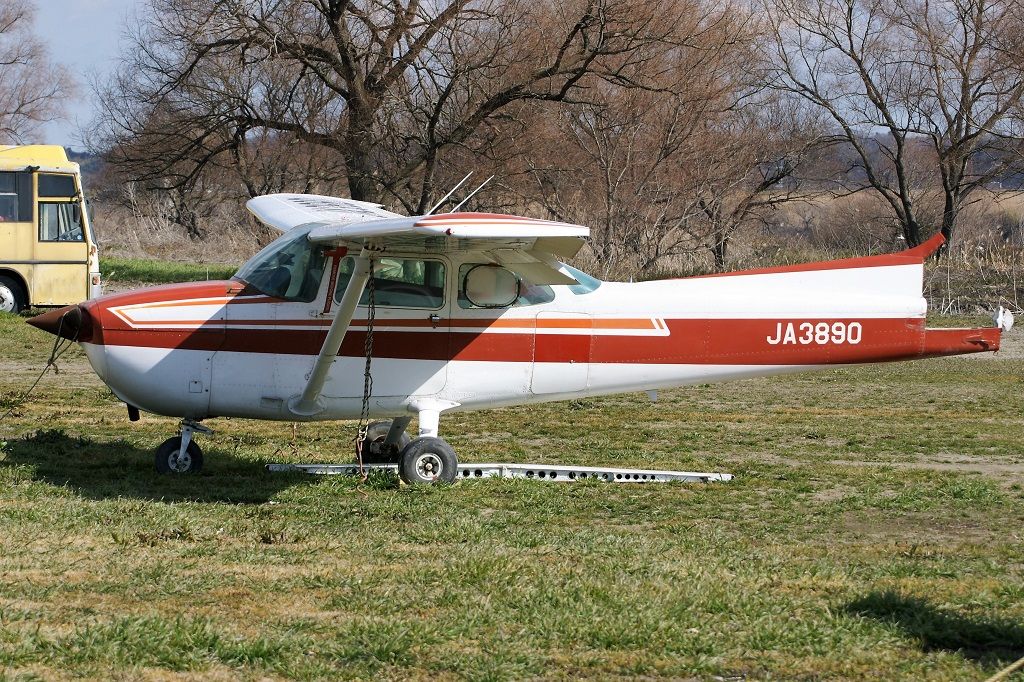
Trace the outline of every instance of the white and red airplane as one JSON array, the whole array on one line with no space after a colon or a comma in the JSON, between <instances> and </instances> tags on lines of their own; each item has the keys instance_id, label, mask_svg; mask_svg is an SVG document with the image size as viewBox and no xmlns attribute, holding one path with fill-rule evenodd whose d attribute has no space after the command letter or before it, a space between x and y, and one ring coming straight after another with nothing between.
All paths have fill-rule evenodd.
<instances>
[{"instance_id":1,"label":"white and red airplane","mask_svg":"<svg viewBox=\"0 0 1024 682\"><path fill-rule=\"evenodd\" d=\"M1002 328L926 329L922 261L943 243L941 235L901 253L637 284L602 282L560 262L576 255L589 233L586 227L508 215L458 213L405 217L364 202L308 195L280 194L255 198L246 205L261 221L285 233L245 264L231 280L161 286L102 297L40 315L28 323L79 342L97 374L127 406L133 422L141 411L183 418L180 436L168 439L156 451L156 467L165 472L197 472L203 455L191 436L208 430L198 422L215 416L294 421L353 419L364 415L366 353L372 354L369 416L388 419L371 425L363 442L378 461L397 460L405 482L452 481L456 476L457 455L437 434L440 413L671 387L844 365L996 351ZM405 431L413 415L418 416L419 438L411 439Z\"/></svg>"}]
</instances>

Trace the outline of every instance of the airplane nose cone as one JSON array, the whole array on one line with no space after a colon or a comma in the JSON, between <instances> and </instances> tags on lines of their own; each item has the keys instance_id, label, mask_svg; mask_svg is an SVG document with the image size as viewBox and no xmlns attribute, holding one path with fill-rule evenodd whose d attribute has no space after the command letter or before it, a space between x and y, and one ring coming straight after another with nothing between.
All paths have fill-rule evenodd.
<instances>
[{"instance_id":1,"label":"airplane nose cone","mask_svg":"<svg viewBox=\"0 0 1024 682\"><path fill-rule=\"evenodd\" d=\"M91 329L92 321L87 311L78 305L72 305L47 312L27 320L28 324L60 337L74 341L87 341L91 335Z\"/></svg>"}]
</instances>

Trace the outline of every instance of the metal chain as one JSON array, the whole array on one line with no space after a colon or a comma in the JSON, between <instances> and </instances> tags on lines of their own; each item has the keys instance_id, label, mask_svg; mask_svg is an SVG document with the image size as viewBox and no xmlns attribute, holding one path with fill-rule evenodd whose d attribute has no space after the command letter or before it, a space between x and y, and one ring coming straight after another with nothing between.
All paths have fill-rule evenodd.
<instances>
[{"instance_id":1,"label":"metal chain","mask_svg":"<svg viewBox=\"0 0 1024 682\"><path fill-rule=\"evenodd\" d=\"M361 478L365 481L367 477L363 463L363 448L366 441L371 398L373 386L371 367L374 348L375 293L374 260L370 258L369 263L369 277L367 285L368 301L366 332L364 344L364 354L365 360L363 393L361 410L357 429L356 446L357 461Z\"/></svg>"}]
</instances>

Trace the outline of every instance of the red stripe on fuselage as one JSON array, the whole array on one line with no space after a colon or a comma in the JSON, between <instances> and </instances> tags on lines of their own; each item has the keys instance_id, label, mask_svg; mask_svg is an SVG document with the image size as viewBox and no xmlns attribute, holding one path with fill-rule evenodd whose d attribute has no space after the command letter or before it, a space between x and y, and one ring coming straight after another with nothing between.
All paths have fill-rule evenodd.
<instances>
[{"instance_id":1,"label":"red stripe on fuselage","mask_svg":"<svg viewBox=\"0 0 1024 682\"><path fill-rule=\"evenodd\" d=\"M537 336L529 329L519 333L485 333L413 328L399 331L375 331L375 358L516 362L565 362L678 364L799 365L858 363L912 358L938 354L936 348L926 347L924 320L919 318L881 319L703 319L666 320L669 336L604 335L551 333ZM106 328L101 342L110 345L256 353L317 355L327 329L290 330L286 329L231 329L211 325L195 330L171 330ZM779 338L779 326L808 324L813 325L855 322L861 326L857 343L824 343L794 341L770 344L768 339ZM350 329L338 355L361 357L364 349L365 330ZM966 342L951 344L942 354L963 353L978 349ZM391 324L378 319L379 326Z\"/></svg>"},{"instance_id":2,"label":"red stripe on fuselage","mask_svg":"<svg viewBox=\"0 0 1024 682\"><path fill-rule=\"evenodd\" d=\"M233 298L232 304L243 302L244 298L251 297L265 303L271 302L275 300L252 289L247 289L247 285L237 281L225 280L221 281L195 282L163 285L138 289L126 292L110 294L85 302L84 305L91 306L112 307L145 304L154 304L171 301L181 301L186 302L190 299L197 299L225 297Z\"/></svg>"}]
</instances>

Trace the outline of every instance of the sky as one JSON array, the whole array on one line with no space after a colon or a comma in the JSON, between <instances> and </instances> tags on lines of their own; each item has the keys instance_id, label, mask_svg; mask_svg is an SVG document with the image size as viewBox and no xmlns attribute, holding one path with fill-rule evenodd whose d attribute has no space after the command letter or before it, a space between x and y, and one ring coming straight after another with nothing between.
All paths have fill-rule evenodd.
<instances>
[{"instance_id":1,"label":"sky","mask_svg":"<svg viewBox=\"0 0 1024 682\"><path fill-rule=\"evenodd\" d=\"M90 84L90 76L101 76L114 70L120 50L121 37L126 23L134 14L136 8L142 6L145 0L35 0L36 10L35 31L49 46L51 59L68 67L78 84L77 94L68 102L67 111L68 120L52 122L45 127L41 141L81 149L81 142L78 128L88 123L95 113Z\"/></svg>"}]
</instances>

